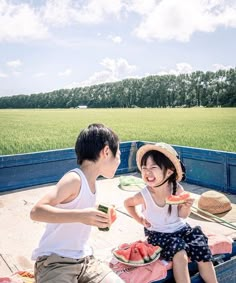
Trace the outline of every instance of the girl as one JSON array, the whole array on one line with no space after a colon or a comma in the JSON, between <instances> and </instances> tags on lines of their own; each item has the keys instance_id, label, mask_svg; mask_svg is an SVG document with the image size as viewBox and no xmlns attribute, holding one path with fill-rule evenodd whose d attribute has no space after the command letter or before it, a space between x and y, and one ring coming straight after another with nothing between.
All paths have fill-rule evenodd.
<instances>
[{"instance_id":1,"label":"girl","mask_svg":"<svg viewBox=\"0 0 236 283\"><path fill-rule=\"evenodd\" d=\"M157 143L155 144L147 144L141 147L137 153L137 165L146 184L146 186L143 190L132 197L125 200L125 206L130 215L138 222L144 226L144 230L148 243L160 246L162 250L161 254L162 258L168 261L173 261L173 271L176 283L190 283L190 278L188 268L188 258L197 262L200 274L204 281L208 283L217 283L215 271L212 262L212 256L208 244L208 240L199 227L191 228L185 219L190 215L193 198L188 198L184 204L172 205L167 205L165 199L172 194L179 195L183 193L185 189L177 182L184 179L185 169L178 156L176 151L170 145L163 143ZM137 205L142 205L142 214L135 209Z\"/></svg>"}]
</instances>

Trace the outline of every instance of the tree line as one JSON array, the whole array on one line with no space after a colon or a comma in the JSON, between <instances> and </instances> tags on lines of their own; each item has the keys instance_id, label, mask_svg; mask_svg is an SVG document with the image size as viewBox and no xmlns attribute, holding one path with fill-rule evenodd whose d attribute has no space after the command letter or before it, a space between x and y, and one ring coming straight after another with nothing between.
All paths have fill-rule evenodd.
<instances>
[{"instance_id":1,"label":"tree line","mask_svg":"<svg viewBox=\"0 0 236 283\"><path fill-rule=\"evenodd\" d=\"M85 105L90 108L110 108L155 107L159 108L172 107L192 107L196 106L213 107L236 107L236 68L227 70L220 70L216 72L207 72L197 71L190 74L170 75L153 75L139 79L132 78L112 83L105 83L86 87L82 87L70 89L64 89L56 90L51 92L26 95L21 94L19 95L0 97L0 109L11 108L74 108L80 105Z\"/></svg>"}]
</instances>

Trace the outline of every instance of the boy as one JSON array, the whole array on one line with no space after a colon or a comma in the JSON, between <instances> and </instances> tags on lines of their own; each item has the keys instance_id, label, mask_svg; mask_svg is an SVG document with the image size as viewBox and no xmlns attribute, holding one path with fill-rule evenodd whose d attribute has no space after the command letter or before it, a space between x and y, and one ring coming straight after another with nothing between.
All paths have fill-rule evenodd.
<instances>
[{"instance_id":1,"label":"boy","mask_svg":"<svg viewBox=\"0 0 236 283\"><path fill-rule=\"evenodd\" d=\"M95 208L96 194L96 180L100 175L107 178L113 177L120 163L120 159L119 140L117 135L110 129L101 124L91 124L79 134L75 146L75 150L77 157L77 162L80 167L72 170L67 173L60 179L55 188L49 192L32 208L30 216L32 220L47 222L46 229L40 241L38 248L34 250L32 257L35 261L35 278L37 283L76 283L80 282L89 283L91 282L114 283L124 282L104 264L98 260L94 258L92 248L87 244L92 226L103 228L107 227L109 222L108 215L100 211Z\"/></svg>"}]
</instances>

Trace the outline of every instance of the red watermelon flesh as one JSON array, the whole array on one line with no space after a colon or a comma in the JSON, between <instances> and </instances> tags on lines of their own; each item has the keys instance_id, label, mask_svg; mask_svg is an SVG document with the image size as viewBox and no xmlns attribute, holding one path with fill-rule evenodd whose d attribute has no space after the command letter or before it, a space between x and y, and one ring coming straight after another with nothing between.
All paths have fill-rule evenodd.
<instances>
[{"instance_id":1,"label":"red watermelon flesh","mask_svg":"<svg viewBox=\"0 0 236 283\"><path fill-rule=\"evenodd\" d=\"M113 253L115 256L116 257L124 262L129 262L130 259L131 249L129 248L125 249L118 249L113 251Z\"/></svg>"},{"instance_id":2,"label":"red watermelon flesh","mask_svg":"<svg viewBox=\"0 0 236 283\"><path fill-rule=\"evenodd\" d=\"M170 195L170 196L166 198L166 204L181 204L185 202L186 200L186 199L190 198L190 193L184 192L186 193L182 193L181 195Z\"/></svg>"},{"instance_id":3,"label":"red watermelon flesh","mask_svg":"<svg viewBox=\"0 0 236 283\"><path fill-rule=\"evenodd\" d=\"M137 247L132 247L131 250L129 261L129 263L136 264L140 264L144 263L144 260Z\"/></svg>"},{"instance_id":4,"label":"red watermelon flesh","mask_svg":"<svg viewBox=\"0 0 236 283\"><path fill-rule=\"evenodd\" d=\"M120 245L119 244L118 249L126 249L130 247L130 244L126 243L124 243Z\"/></svg>"},{"instance_id":5,"label":"red watermelon flesh","mask_svg":"<svg viewBox=\"0 0 236 283\"><path fill-rule=\"evenodd\" d=\"M158 246L154 246L150 244L149 245L146 241L145 245L146 245L147 252L150 258L150 260L152 260L160 253L162 249Z\"/></svg>"},{"instance_id":6,"label":"red watermelon flesh","mask_svg":"<svg viewBox=\"0 0 236 283\"><path fill-rule=\"evenodd\" d=\"M110 210L110 218L111 224L113 224L117 218L117 216L116 211L114 207L111 207Z\"/></svg>"},{"instance_id":7,"label":"red watermelon flesh","mask_svg":"<svg viewBox=\"0 0 236 283\"><path fill-rule=\"evenodd\" d=\"M124 243L119 246L117 250L113 251L114 256L120 260L125 263L136 264L141 264L150 262L156 258L159 253L160 253L161 249L159 246L154 246L150 244L149 244L145 241L135 241L137 242L129 243Z\"/></svg>"},{"instance_id":8,"label":"red watermelon flesh","mask_svg":"<svg viewBox=\"0 0 236 283\"><path fill-rule=\"evenodd\" d=\"M136 245L136 249L137 247L141 255L145 262L146 262L150 261L150 259L149 255L147 251L147 246L145 244L141 243L137 243Z\"/></svg>"}]
</instances>

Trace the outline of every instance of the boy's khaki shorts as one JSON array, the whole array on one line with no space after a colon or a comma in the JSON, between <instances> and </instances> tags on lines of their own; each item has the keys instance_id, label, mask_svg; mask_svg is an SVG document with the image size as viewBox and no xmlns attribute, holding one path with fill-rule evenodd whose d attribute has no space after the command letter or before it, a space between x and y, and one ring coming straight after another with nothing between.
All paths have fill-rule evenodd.
<instances>
[{"instance_id":1,"label":"boy's khaki shorts","mask_svg":"<svg viewBox=\"0 0 236 283\"><path fill-rule=\"evenodd\" d=\"M88 256L84 258L80 259L73 259L52 254L53 255L40 257L35 263L35 279L36 283L84 283L97 283L102 281L106 275L112 271L107 265L103 263L99 260L94 258L94 256Z\"/></svg>"}]
</instances>

